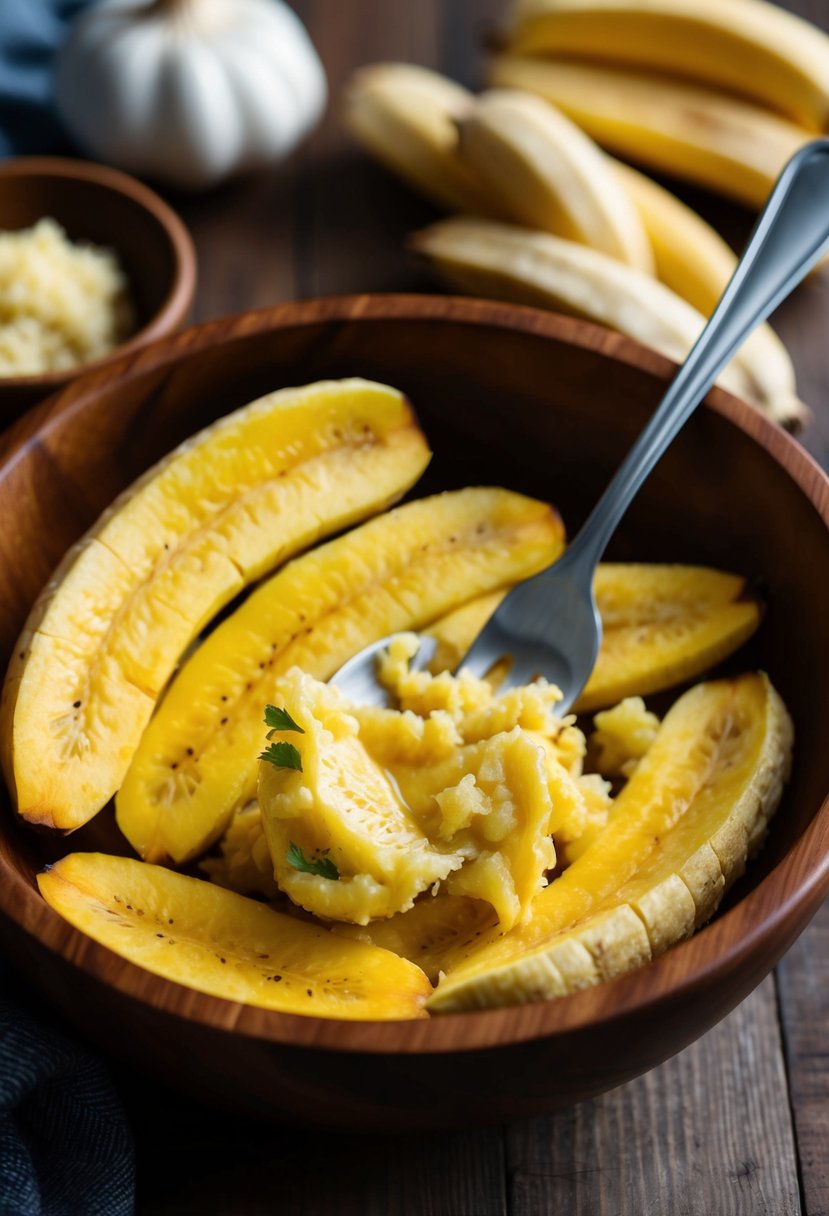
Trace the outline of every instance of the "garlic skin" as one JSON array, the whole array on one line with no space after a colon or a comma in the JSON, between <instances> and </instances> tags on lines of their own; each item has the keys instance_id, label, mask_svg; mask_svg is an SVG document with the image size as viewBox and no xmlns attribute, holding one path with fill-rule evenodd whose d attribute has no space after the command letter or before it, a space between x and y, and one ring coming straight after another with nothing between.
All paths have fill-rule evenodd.
<instances>
[{"instance_id":1,"label":"garlic skin","mask_svg":"<svg viewBox=\"0 0 829 1216\"><path fill-rule=\"evenodd\" d=\"M314 126L324 110L327 94L325 71L300 19L282 0L103 0L80 14L58 56L55 86L58 111L71 135L85 151L98 159L186 190L206 189L226 177L283 159Z\"/></svg>"}]
</instances>

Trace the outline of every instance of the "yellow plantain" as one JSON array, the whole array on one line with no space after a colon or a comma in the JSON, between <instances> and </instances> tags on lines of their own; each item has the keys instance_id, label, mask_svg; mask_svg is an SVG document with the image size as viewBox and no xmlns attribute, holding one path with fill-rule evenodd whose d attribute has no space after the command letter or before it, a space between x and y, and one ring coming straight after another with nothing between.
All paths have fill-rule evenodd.
<instances>
[{"instance_id":1,"label":"yellow plantain","mask_svg":"<svg viewBox=\"0 0 829 1216\"><path fill-rule=\"evenodd\" d=\"M705 220L669 191L644 174L618 161L613 161L613 167L621 183L638 209L653 250L657 277L706 317L712 312L733 272L737 259L730 247ZM795 429L806 424L811 412L797 397L794 367L783 343L768 324L758 327L745 341L733 358L752 381L757 400L764 402L764 412L782 425Z\"/></svg>"},{"instance_id":2,"label":"yellow plantain","mask_svg":"<svg viewBox=\"0 0 829 1216\"><path fill-rule=\"evenodd\" d=\"M425 1017L423 1003L431 988L421 969L383 949L333 936L325 927L306 923L216 885L134 859L98 854L75 853L65 857L37 878L44 900L73 926L116 953L148 971L201 992L250 1005L294 1014L349 1019L401 1019Z\"/></svg>"},{"instance_id":3,"label":"yellow plantain","mask_svg":"<svg viewBox=\"0 0 829 1216\"><path fill-rule=\"evenodd\" d=\"M602 645L592 674L574 709L584 713L616 704L627 696L655 693L695 677L732 653L756 631L761 619L760 605L747 591L745 578L703 567L676 565L603 563L597 569L594 586L603 629ZM429 668L434 672L455 669L507 591L501 590L474 599L432 624L426 632L438 639L438 648Z\"/></svg>"},{"instance_id":4,"label":"yellow plantain","mask_svg":"<svg viewBox=\"0 0 829 1216\"><path fill-rule=\"evenodd\" d=\"M410 247L427 257L439 274L453 287L466 293L556 310L589 319L623 332L679 362L684 360L704 325L704 317L657 279L585 246L513 225L464 217L442 220L410 238ZM720 384L762 408L745 373L732 359L719 378Z\"/></svg>"},{"instance_id":5,"label":"yellow plantain","mask_svg":"<svg viewBox=\"0 0 829 1216\"><path fill-rule=\"evenodd\" d=\"M493 908L486 900L441 892L435 895L426 893L410 909L383 920L375 921L366 926L331 923L332 933L380 947L417 964L433 983L437 984L442 965L447 953L472 944L478 932L491 927L493 920Z\"/></svg>"},{"instance_id":6,"label":"yellow plantain","mask_svg":"<svg viewBox=\"0 0 829 1216\"><path fill-rule=\"evenodd\" d=\"M177 674L143 736L115 801L119 827L144 859L186 861L202 852L222 833L234 810L256 797L257 756L262 747L264 711L278 676L294 665L324 681L362 647L392 633L422 627L469 598L530 575L556 558L563 546L563 528L557 515L548 505L502 489L470 488L411 502L373 520L290 563L260 587L208 636Z\"/></svg>"},{"instance_id":7,"label":"yellow plantain","mask_svg":"<svg viewBox=\"0 0 829 1216\"><path fill-rule=\"evenodd\" d=\"M380 161L441 207L485 215L493 214L493 204L488 191L457 157L457 131L453 121L461 118L474 104L474 96L459 85L425 68L407 64L383 63L358 69L349 83L345 97L344 123L350 133Z\"/></svg>"},{"instance_id":8,"label":"yellow plantain","mask_svg":"<svg viewBox=\"0 0 829 1216\"><path fill-rule=\"evenodd\" d=\"M641 270L653 272L654 259L641 218L600 149L564 115L533 95L510 90L492 90L481 95L465 116L458 120L458 158L485 184L502 213L514 221L594 248Z\"/></svg>"},{"instance_id":9,"label":"yellow plantain","mask_svg":"<svg viewBox=\"0 0 829 1216\"><path fill-rule=\"evenodd\" d=\"M624 157L702 185L758 210L765 202L775 180L794 152L812 137L809 131L752 103L709 88L660 75L583 62L500 55L493 60L489 73L490 86L531 91L557 106L602 146Z\"/></svg>"},{"instance_id":10,"label":"yellow plantain","mask_svg":"<svg viewBox=\"0 0 829 1216\"><path fill-rule=\"evenodd\" d=\"M4 773L20 814L33 822L68 830L79 827L103 807L119 787L148 720L180 657L209 620L238 593L298 551L394 502L418 479L430 453L409 405L396 389L355 379L277 391L231 414L185 442L123 493L69 552L34 605L15 650L3 688L0 733Z\"/></svg>"},{"instance_id":11,"label":"yellow plantain","mask_svg":"<svg viewBox=\"0 0 829 1216\"><path fill-rule=\"evenodd\" d=\"M557 996L612 978L652 958L689 934L712 914L728 886L744 869L746 858L757 846L780 799L790 763L793 729L784 705L765 675L747 675L736 680L698 685L680 699L666 717L651 748L616 801L607 825L571 866L534 899L530 921L506 934L486 929L470 944L451 947L441 963L445 973L428 1005L433 1012L497 1006Z\"/></svg>"},{"instance_id":12,"label":"yellow plantain","mask_svg":"<svg viewBox=\"0 0 829 1216\"><path fill-rule=\"evenodd\" d=\"M510 38L511 49L520 54L571 56L659 70L742 95L784 115L811 131L824 131L829 123L829 36L811 23L764 0L518 0L514 7Z\"/></svg>"}]
</instances>

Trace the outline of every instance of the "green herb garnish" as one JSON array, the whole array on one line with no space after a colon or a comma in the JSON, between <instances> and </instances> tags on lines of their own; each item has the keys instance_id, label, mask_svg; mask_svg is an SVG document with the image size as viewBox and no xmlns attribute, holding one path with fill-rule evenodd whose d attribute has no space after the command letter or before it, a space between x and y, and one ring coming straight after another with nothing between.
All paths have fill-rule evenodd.
<instances>
[{"instance_id":1,"label":"green herb garnish","mask_svg":"<svg viewBox=\"0 0 829 1216\"><path fill-rule=\"evenodd\" d=\"M260 760L266 761L278 768L290 769L302 772L302 760L300 752L292 744L280 741L269 745L259 756Z\"/></svg>"},{"instance_id":2,"label":"green herb garnish","mask_svg":"<svg viewBox=\"0 0 829 1216\"><path fill-rule=\"evenodd\" d=\"M267 737L271 738L274 731L293 731L304 734L304 729L296 723L287 710L271 705L267 705L265 711L265 722L271 729Z\"/></svg>"},{"instance_id":3,"label":"green herb garnish","mask_svg":"<svg viewBox=\"0 0 829 1216\"><path fill-rule=\"evenodd\" d=\"M324 855L315 860L309 860L303 853L301 848L295 843L291 841L286 857L289 864L297 870L332 880L339 880L340 876L338 869L329 856Z\"/></svg>"}]
</instances>

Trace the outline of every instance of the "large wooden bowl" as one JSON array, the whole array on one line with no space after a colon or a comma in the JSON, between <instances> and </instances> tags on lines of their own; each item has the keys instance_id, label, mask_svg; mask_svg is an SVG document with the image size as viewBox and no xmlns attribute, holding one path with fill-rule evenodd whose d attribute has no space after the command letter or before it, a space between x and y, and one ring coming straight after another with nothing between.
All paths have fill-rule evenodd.
<instances>
[{"instance_id":1,"label":"large wooden bowl","mask_svg":"<svg viewBox=\"0 0 829 1216\"><path fill-rule=\"evenodd\" d=\"M797 730L796 769L762 852L716 919L695 937L634 974L556 1002L402 1024L348 1023L276 1014L234 1004L178 987L122 960L72 929L41 901L33 876L43 861L75 848L122 847L108 811L70 841L17 826L5 801L0 810L0 897L4 946L28 977L94 1042L206 1098L288 1120L348 1128L422 1128L502 1119L552 1109L616 1085L667 1058L707 1030L755 987L805 926L829 887L829 706L821 680L828 671L829 507L826 478L794 441L736 400L716 391L685 430L643 490L613 543L615 557L706 562L762 578L769 608L757 641L738 661L767 669L792 710ZM511 306L421 297L359 297L286 306L194 329L76 381L19 423L0 454L0 649L5 662L34 597L63 552L122 487L190 432L268 389L356 373L390 382L409 393L436 452L426 488L494 482L553 499L573 531L660 397L672 367L663 358L588 324Z\"/></svg>"}]
</instances>

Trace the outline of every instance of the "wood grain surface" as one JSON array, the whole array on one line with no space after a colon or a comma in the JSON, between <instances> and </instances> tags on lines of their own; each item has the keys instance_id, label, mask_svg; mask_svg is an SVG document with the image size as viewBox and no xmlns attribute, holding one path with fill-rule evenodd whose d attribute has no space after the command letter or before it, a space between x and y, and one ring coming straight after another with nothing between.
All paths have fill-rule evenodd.
<instances>
[{"instance_id":1,"label":"wood grain surface","mask_svg":"<svg viewBox=\"0 0 829 1216\"><path fill-rule=\"evenodd\" d=\"M829 911L825 906L770 979L716 1028L669 1062L623 1087L554 1115L468 1133L405 1137L352 1137L281 1129L217 1114L122 1069L118 1073L138 1141L140 1216L289 1213L298 1216L547 1216L555 1213L652 1214L800 1213L815 1216L829 1212ZM433 217L431 209L367 161L338 131L336 97L353 66L384 57L432 64L473 85L480 82L479 41L503 8L502 0L295 0L326 62L334 104L324 126L284 170L233 184L202 198L169 197L194 232L200 263L197 320L300 297L350 291L435 289L423 271L400 251L403 234ZM781 309L775 323L795 357L802 396L815 411L815 422L802 441L818 460L829 465L829 274L810 279ZM682 186L677 190L739 246L751 225L748 213ZM826 0L789 0L788 6L829 28Z\"/></svg>"}]
</instances>

